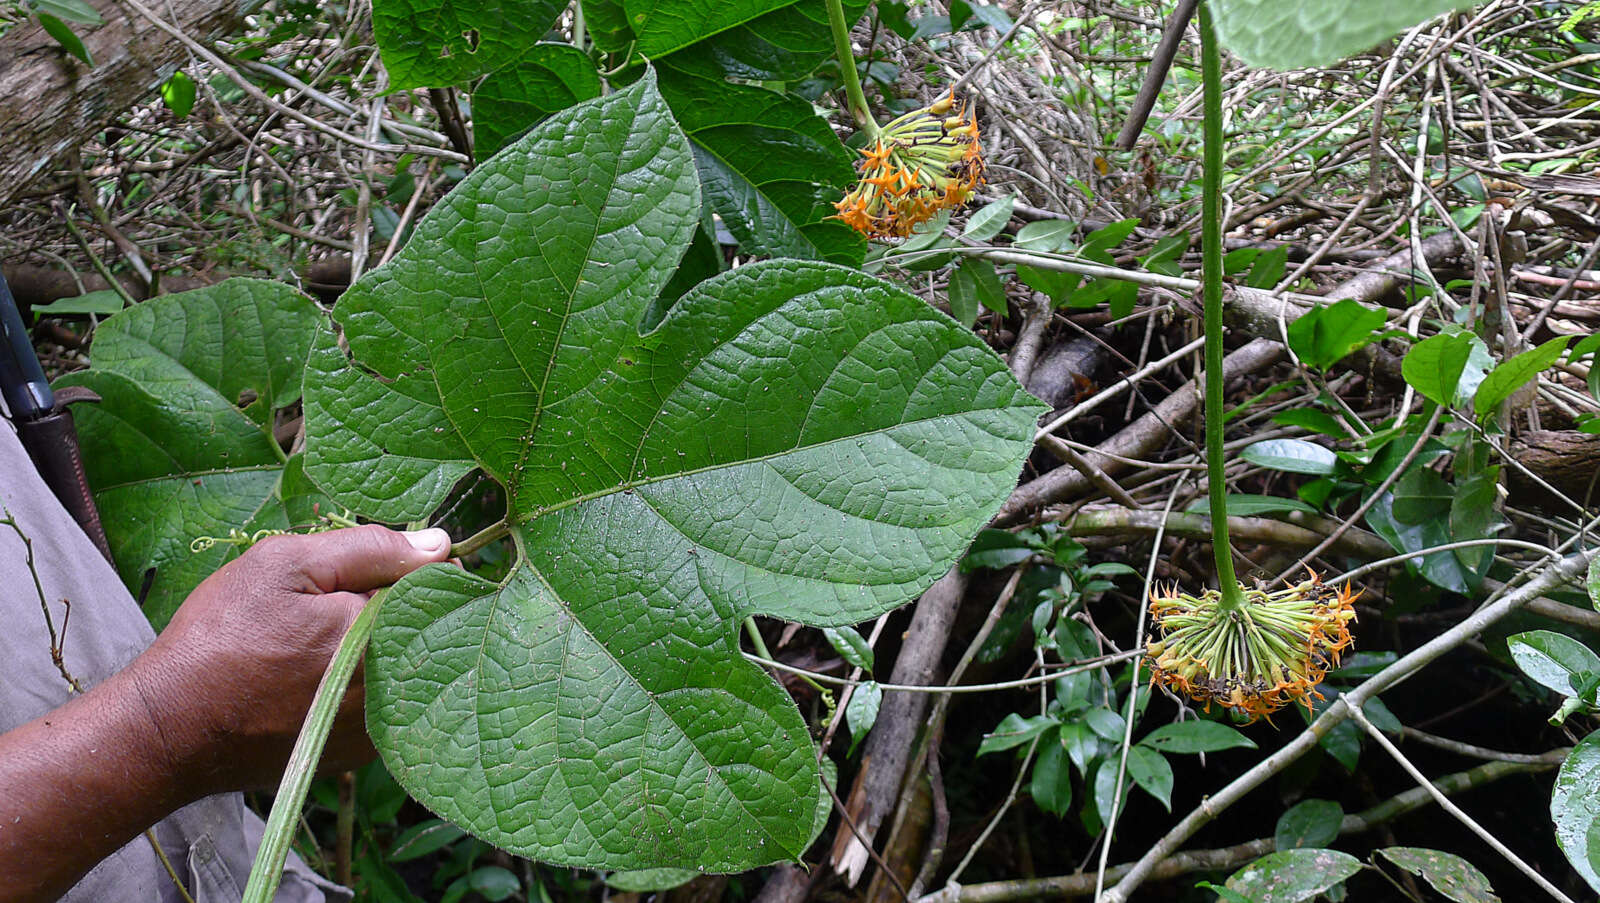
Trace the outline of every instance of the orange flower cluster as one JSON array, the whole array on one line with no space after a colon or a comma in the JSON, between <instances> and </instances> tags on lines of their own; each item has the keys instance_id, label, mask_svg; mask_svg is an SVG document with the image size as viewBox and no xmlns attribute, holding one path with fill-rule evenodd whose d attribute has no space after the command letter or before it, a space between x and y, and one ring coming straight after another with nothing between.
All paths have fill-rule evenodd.
<instances>
[{"instance_id":1,"label":"orange flower cluster","mask_svg":"<svg viewBox=\"0 0 1600 903\"><path fill-rule=\"evenodd\" d=\"M975 120L952 95L931 105L900 116L883 128L872 146L861 151L863 159L856 164L862 178L844 198L835 204L838 218L870 238L904 237L940 210L962 205L973 189L984 181L984 168Z\"/></svg>"},{"instance_id":2,"label":"orange flower cluster","mask_svg":"<svg viewBox=\"0 0 1600 903\"><path fill-rule=\"evenodd\" d=\"M1152 592L1149 611L1161 637L1146 644L1146 663L1153 669L1152 682L1209 706L1213 701L1255 720L1295 701L1311 709L1313 699L1323 698L1316 688L1329 670L1337 667L1341 653L1353 644L1348 625L1356 617L1352 604L1360 592L1328 586L1314 573L1301 583L1276 592L1242 588L1244 605L1231 610L1221 604L1221 594L1213 589L1197 597L1179 593L1174 585L1163 593Z\"/></svg>"}]
</instances>

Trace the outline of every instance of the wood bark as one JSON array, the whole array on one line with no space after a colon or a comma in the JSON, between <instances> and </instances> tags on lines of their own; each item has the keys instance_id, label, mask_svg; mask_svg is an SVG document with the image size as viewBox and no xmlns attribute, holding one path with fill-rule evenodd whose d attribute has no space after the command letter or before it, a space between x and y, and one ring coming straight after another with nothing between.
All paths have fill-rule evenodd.
<instances>
[{"instance_id":1,"label":"wood bark","mask_svg":"<svg viewBox=\"0 0 1600 903\"><path fill-rule=\"evenodd\" d=\"M71 25L96 64L91 68L70 55L33 20L22 22L0 39L0 133L0 208L11 205L54 168L62 166L80 143L158 87L188 56L184 48L141 16L113 0L89 0L105 20L100 26ZM202 40L210 40L240 25L246 8L237 0L166 0L161 11L177 27Z\"/></svg>"}]
</instances>

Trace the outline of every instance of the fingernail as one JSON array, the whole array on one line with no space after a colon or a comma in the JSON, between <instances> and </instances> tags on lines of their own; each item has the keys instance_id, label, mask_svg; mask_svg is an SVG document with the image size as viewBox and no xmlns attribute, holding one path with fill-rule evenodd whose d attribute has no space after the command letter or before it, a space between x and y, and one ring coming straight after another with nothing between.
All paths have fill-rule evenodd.
<instances>
[{"instance_id":1,"label":"fingernail","mask_svg":"<svg viewBox=\"0 0 1600 903\"><path fill-rule=\"evenodd\" d=\"M418 551L430 554L436 554L446 549L450 543L450 537L445 530L438 528L432 528L418 531L412 531L404 533L406 539Z\"/></svg>"}]
</instances>

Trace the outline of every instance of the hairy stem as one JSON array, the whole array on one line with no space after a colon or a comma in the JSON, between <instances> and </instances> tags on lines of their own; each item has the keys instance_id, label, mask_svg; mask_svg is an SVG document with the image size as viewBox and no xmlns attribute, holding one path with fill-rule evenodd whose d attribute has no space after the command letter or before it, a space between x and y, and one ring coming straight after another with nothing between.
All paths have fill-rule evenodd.
<instances>
[{"instance_id":1,"label":"hairy stem","mask_svg":"<svg viewBox=\"0 0 1600 903\"><path fill-rule=\"evenodd\" d=\"M1203 156L1202 274L1204 307L1205 359L1204 410L1206 458L1213 551L1223 610L1239 609L1244 603L1232 562L1226 504L1223 392L1222 258L1223 254L1221 195L1222 161L1221 55L1208 6L1202 2L1199 12L1204 93Z\"/></svg>"},{"instance_id":2,"label":"hairy stem","mask_svg":"<svg viewBox=\"0 0 1600 903\"><path fill-rule=\"evenodd\" d=\"M870 141L878 136L879 128L870 111L860 82L855 59L850 45L849 34L849 24L845 19L842 0L826 0L829 21L846 96L856 123Z\"/></svg>"}]
</instances>

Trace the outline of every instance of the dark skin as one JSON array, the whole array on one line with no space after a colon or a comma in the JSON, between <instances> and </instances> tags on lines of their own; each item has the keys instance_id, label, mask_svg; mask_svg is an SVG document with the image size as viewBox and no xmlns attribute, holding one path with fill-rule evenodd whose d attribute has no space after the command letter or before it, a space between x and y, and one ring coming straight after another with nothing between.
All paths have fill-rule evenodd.
<instances>
[{"instance_id":1,"label":"dark skin","mask_svg":"<svg viewBox=\"0 0 1600 903\"><path fill-rule=\"evenodd\" d=\"M371 594L422 565L446 560L450 542L442 529L403 534L373 525L304 536L271 536L209 577L190 595L154 644L116 675L46 715L0 736L0 901L51 901L62 895L95 864L176 809L217 792L275 787L323 672L345 632ZM368 762L375 756L364 730L360 671L345 697L321 762L323 771L347 770Z\"/></svg>"}]
</instances>

